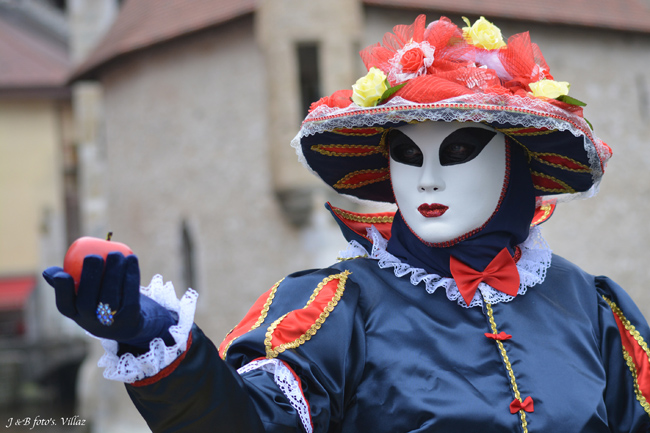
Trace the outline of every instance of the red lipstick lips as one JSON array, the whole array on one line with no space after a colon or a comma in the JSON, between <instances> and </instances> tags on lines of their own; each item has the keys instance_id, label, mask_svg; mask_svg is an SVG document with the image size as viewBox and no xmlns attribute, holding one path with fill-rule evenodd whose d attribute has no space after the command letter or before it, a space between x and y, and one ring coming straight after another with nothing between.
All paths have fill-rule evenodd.
<instances>
[{"instance_id":1,"label":"red lipstick lips","mask_svg":"<svg viewBox=\"0 0 650 433\"><path fill-rule=\"evenodd\" d=\"M424 217L429 218L433 218L438 217L444 214L448 208L448 206L436 203L432 204L428 204L424 203L419 206L418 210Z\"/></svg>"}]
</instances>

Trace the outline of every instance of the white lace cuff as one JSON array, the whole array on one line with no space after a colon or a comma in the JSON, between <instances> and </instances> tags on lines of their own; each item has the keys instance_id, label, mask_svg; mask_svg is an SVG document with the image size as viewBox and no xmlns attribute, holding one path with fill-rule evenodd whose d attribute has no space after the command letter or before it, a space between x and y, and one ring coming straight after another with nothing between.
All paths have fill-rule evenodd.
<instances>
[{"instance_id":1,"label":"white lace cuff","mask_svg":"<svg viewBox=\"0 0 650 433\"><path fill-rule=\"evenodd\" d=\"M289 401L291 405L298 413L306 433L313 433L313 427L308 403L302 391L302 387L300 381L291 368L290 368L281 360L276 358L272 359L261 359L255 360L238 369L237 372L241 375L254 370L261 370L271 373L274 377L274 381Z\"/></svg>"},{"instance_id":2,"label":"white lace cuff","mask_svg":"<svg viewBox=\"0 0 650 433\"><path fill-rule=\"evenodd\" d=\"M178 314L179 319L177 324L170 327L169 331L175 342L174 346L166 346L162 338L156 338L150 342L148 352L138 356L128 353L118 356L118 344L115 340L100 339L105 352L98 362L98 367L104 367L104 378L128 383L132 383L157 374L185 352L190 331L193 324L198 293L189 288L180 300L176 296L173 286L171 282L164 283L161 275L154 275L149 286L139 288L142 294L152 299L167 309Z\"/></svg>"},{"instance_id":3,"label":"white lace cuff","mask_svg":"<svg viewBox=\"0 0 650 433\"><path fill-rule=\"evenodd\" d=\"M512 301L514 297L493 288L485 283L480 283L477 291L469 306L463 299L453 279L434 274L428 274L424 269L413 267L406 263L402 263L399 259L386 251L387 241L373 225L367 229L368 235L373 244L372 252L368 252L357 241L350 241L348 249L339 253L339 257L343 259L362 256L366 254L369 258L377 260L379 267L383 269L392 267L396 276L400 278L410 274L410 282L415 286L424 281L426 291L431 294L439 288L444 288L448 299L456 302L461 306L467 308L483 305L483 300L493 304ZM525 294L529 288L537 284L541 284L545 279L547 270L551 264L552 252L541 234L539 227L532 227L526 241L519 245L521 256L517 263L520 279L519 295Z\"/></svg>"}]
</instances>

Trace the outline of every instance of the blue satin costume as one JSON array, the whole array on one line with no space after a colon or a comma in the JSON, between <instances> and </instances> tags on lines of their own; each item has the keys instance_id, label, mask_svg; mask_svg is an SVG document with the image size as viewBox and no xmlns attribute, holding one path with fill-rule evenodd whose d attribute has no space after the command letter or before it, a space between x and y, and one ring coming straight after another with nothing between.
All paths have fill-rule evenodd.
<instances>
[{"instance_id":1,"label":"blue satin costume","mask_svg":"<svg viewBox=\"0 0 650 433\"><path fill-rule=\"evenodd\" d=\"M561 257L554 256L544 282L510 302L475 308L463 308L450 302L442 290L429 295L422 287L412 285L407 277L397 278L391 269L380 269L375 260L362 258L341 262L329 268L302 272L288 276L278 286L261 325L233 340L223 363L213 343L195 325L186 357L169 375L144 386L127 385L128 392L154 432L301 432L304 426L271 374L257 369L241 376L234 370L268 354L264 344L269 325L289 311L301 311L320 282L333 275L349 272L340 299L314 335L296 348L276 355L297 374L310 409L313 432L572 432L650 432L650 408L639 385L650 373L633 365L647 366L650 329L636 305L620 287L605 277L592 277ZM647 358L636 364L622 350L622 337L628 331ZM509 406L516 396L513 383L522 400L529 396L534 400L534 410L511 413ZM511 339L500 341L485 337L494 330L512 335ZM615 320L616 311L635 328L620 328Z\"/></svg>"},{"instance_id":2,"label":"blue satin costume","mask_svg":"<svg viewBox=\"0 0 650 433\"><path fill-rule=\"evenodd\" d=\"M191 332L191 343L182 360L154 378L126 386L130 396L154 432L219 432L472 433L522 432L527 433L637 433L650 431L650 351L650 328L631 298L617 285L605 277L592 277L561 257L553 256L544 280L510 301L465 308L449 300L443 289L429 294L421 284L413 285L408 276L397 277L392 268L380 268L376 259L358 258L340 262L328 268L291 274L264 294L222 344L221 354L196 325ZM527 238L535 207L535 192L522 148L508 144L508 168L502 199L493 216L480 231L448 249L423 245L405 224L398 210L391 224L387 249L402 262L449 278L449 255L461 256L473 269L484 269L490 259L505 246L513 252ZM258 368L239 374L236 370L262 359L276 360L294 374L304 406L291 400L274 373ZM345 237L371 252L372 241L333 211Z\"/></svg>"}]
</instances>

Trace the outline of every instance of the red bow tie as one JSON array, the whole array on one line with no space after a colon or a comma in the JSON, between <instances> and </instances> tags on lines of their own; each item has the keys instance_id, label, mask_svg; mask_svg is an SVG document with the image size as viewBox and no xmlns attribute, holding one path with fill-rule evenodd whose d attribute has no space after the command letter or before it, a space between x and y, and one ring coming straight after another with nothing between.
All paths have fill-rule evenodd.
<instances>
[{"instance_id":1,"label":"red bow tie","mask_svg":"<svg viewBox=\"0 0 650 433\"><path fill-rule=\"evenodd\" d=\"M480 283L484 282L494 288L513 297L517 295L520 284L519 274L514 260L507 249L505 247L488 265L482 272L476 271L469 266L452 256L450 258L450 269L453 277L463 298L468 306L474 297Z\"/></svg>"}]
</instances>

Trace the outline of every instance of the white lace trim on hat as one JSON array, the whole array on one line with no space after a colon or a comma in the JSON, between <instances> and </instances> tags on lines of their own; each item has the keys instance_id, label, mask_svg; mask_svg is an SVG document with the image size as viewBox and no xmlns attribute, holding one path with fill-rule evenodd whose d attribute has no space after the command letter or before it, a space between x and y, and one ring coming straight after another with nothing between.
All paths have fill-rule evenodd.
<instances>
[{"instance_id":1,"label":"white lace trim on hat","mask_svg":"<svg viewBox=\"0 0 650 433\"><path fill-rule=\"evenodd\" d=\"M346 250L339 253L339 258L343 260L358 257L367 257L378 261L378 266L383 269L392 267L395 275L400 278L409 275L411 284L418 285L424 281L426 291L431 294L441 287L446 291L447 298L452 301L456 301L460 306L467 308L483 305L483 299L491 304L513 301L514 297L506 294L482 282L469 305L463 299L453 278L442 277L436 274L429 274L423 269L410 266L386 251L387 241L373 225L367 229L369 236L373 243L372 252L368 251L356 241L351 241ZM524 295L529 288L537 284L541 284L545 279L547 270L551 264L552 252L542 236L539 227L533 227L526 241L519 245L521 256L516 265L520 276L520 284L518 295Z\"/></svg>"},{"instance_id":2,"label":"white lace trim on hat","mask_svg":"<svg viewBox=\"0 0 650 433\"><path fill-rule=\"evenodd\" d=\"M167 309L178 314L179 320L177 324L170 327L169 331L175 343L173 346L167 346L161 338L156 338L150 342L148 352L138 356L128 353L118 356L118 344L115 340L100 339L106 353L98 361L98 366L105 368L103 374L105 378L126 383L133 383L148 377L152 377L171 364L187 349L187 343L193 322L198 293L190 288L179 301L177 297L171 282L163 283L162 275L154 275L149 286L139 288L142 294L152 299Z\"/></svg>"},{"instance_id":3,"label":"white lace trim on hat","mask_svg":"<svg viewBox=\"0 0 650 433\"><path fill-rule=\"evenodd\" d=\"M281 360L275 358L273 359L263 359L255 360L245 365L236 371L241 375L256 370L261 370L273 374L274 381L289 401L291 405L298 413L306 433L312 433L313 429L309 406L303 393L302 388L291 369Z\"/></svg>"}]
</instances>

